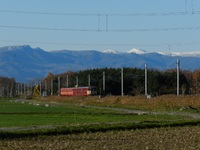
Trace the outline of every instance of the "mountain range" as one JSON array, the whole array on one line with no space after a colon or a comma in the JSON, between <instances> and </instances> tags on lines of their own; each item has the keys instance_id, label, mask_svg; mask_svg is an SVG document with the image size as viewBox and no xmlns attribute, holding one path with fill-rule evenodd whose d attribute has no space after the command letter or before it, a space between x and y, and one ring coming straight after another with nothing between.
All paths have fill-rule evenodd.
<instances>
[{"instance_id":1,"label":"mountain range","mask_svg":"<svg viewBox=\"0 0 200 150\"><path fill-rule=\"evenodd\" d=\"M169 69L176 68L176 63L179 58L182 70L191 70L199 69L200 59L200 52L191 52L177 53L173 52L169 53L153 52L149 52L139 49L133 49L127 52L119 52L112 50L107 50L102 52L94 50L82 50L78 51L68 50L64 50L46 51L39 48L33 48L28 45L22 46L8 46L0 48L0 76L10 77L14 77L18 82L25 82L33 79L44 78L50 72L56 74L63 73L69 71L77 71L86 69L105 68L119 68L123 67L144 68L144 65L147 64L148 68L155 69L164 70Z\"/></svg>"}]
</instances>

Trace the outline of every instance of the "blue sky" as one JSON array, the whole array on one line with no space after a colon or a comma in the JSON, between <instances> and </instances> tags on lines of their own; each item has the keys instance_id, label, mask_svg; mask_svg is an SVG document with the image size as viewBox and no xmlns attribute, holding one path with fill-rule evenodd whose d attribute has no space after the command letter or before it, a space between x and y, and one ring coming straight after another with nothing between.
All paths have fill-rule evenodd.
<instances>
[{"instance_id":1,"label":"blue sky","mask_svg":"<svg viewBox=\"0 0 200 150\"><path fill-rule=\"evenodd\" d=\"M134 48L140 48L148 51L165 52L173 52L196 51L200 51L200 0L0 0L0 16L1 20L0 25L0 47L14 45L29 45L33 47L39 47L45 50L60 50L64 49L77 50L97 50L101 51L109 49L125 52Z\"/></svg>"}]
</instances>

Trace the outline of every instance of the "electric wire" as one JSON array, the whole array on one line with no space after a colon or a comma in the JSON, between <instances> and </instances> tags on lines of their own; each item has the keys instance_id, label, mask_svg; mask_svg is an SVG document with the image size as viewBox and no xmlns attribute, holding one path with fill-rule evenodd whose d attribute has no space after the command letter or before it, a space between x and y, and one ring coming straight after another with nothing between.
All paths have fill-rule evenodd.
<instances>
[{"instance_id":1,"label":"electric wire","mask_svg":"<svg viewBox=\"0 0 200 150\"><path fill-rule=\"evenodd\" d=\"M200 26L195 26L197 27L177 27L163 28L153 28L141 29L137 28L133 29L111 29L108 31L117 32L146 32L153 31L151 32L164 31L176 31L191 30L200 30Z\"/></svg>"},{"instance_id":2,"label":"electric wire","mask_svg":"<svg viewBox=\"0 0 200 150\"><path fill-rule=\"evenodd\" d=\"M169 31L200 30L200 26L187 27L183 27L155 28L146 28L118 29L112 29L109 25L109 18L112 17L143 17L164 16L193 15L197 14L196 15L200 14L200 11L195 11L194 8L194 4L193 0L191 0L191 11L192 12L188 11L188 2L189 1L185 0L185 12L179 11L181 12L161 12L139 13L103 13L99 14L91 13L74 13L52 12L43 12L29 11L7 10L0 9L0 13L12 13L16 14L35 15L44 15L65 16L71 16L76 17L74 16L85 17L92 16L97 17L97 29L65 28L58 28L54 27L50 28L44 27L36 27L8 25L1 25L0 23L0 28L18 29L21 30L33 30L50 31L81 32L154 32ZM7 42L26 43L43 44L64 45L72 45L93 46L144 46L169 46L169 48L169 50L171 45L176 46L180 46L197 44L199 43L172 43L168 44L170 43L152 44L122 44L116 43L118 44L106 43L102 44L82 43L62 43L46 42L20 41L4 40L0 40L1 41ZM105 27L101 29L101 17L105 17Z\"/></svg>"},{"instance_id":3,"label":"electric wire","mask_svg":"<svg viewBox=\"0 0 200 150\"><path fill-rule=\"evenodd\" d=\"M65 13L51 12L39 12L25 11L11 10L0 10L0 12L5 13L10 13L21 14L25 14L40 15L50 15L65 16L96 16L99 14L91 14L77 13Z\"/></svg>"},{"instance_id":4,"label":"electric wire","mask_svg":"<svg viewBox=\"0 0 200 150\"><path fill-rule=\"evenodd\" d=\"M78 29L68 28L52 28L40 27L36 27L20 26L3 25L0 25L0 28L8 28L17 29L34 30L39 30L46 31L44 30L53 31L71 31L76 32L74 31L91 32L148 32L153 31L151 32L164 31L174 31L191 30L200 30L200 26L188 27L178 27L162 28L145 28L147 29L143 28L144 29L140 28L126 29L111 29L109 28L108 30L108 20L106 23L106 29L102 30L98 29L80 29L76 28Z\"/></svg>"},{"instance_id":5,"label":"electric wire","mask_svg":"<svg viewBox=\"0 0 200 150\"><path fill-rule=\"evenodd\" d=\"M34 30L41 30L46 31L44 30L53 31L90 31L95 32L99 30L93 29L74 29L70 28L72 29L62 28L53 28L39 27L32 27L22 26L18 26L4 25L0 25L0 28L6 28L19 29Z\"/></svg>"},{"instance_id":6,"label":"electric wire","mask_svg":"<svg viewBox=\"0 0 200 150\"><path fill-rule=\"evenodd\" d=\"M53 12L38 12L26 11L10 10L5 10L1 9L0 12L3 13L11 13L20 14L43 15L48 15L65 16L100 16L98 15L103 16L131 16L129 17L134 16L161 16L178 15L183 15L196 14L200 14L200 11L194 11L193 6L193 1L192 4L192 11L190 14L187 10L187 1L186 4L186 11L184 12L185 11L175 12L159 12L143 13L125 13L127 14L123 13L109 13L105 14L105 13L100 14L98 13L99 14L91 13L65 13L61 12L63 13Z\"/></svg>"}]
</instances>

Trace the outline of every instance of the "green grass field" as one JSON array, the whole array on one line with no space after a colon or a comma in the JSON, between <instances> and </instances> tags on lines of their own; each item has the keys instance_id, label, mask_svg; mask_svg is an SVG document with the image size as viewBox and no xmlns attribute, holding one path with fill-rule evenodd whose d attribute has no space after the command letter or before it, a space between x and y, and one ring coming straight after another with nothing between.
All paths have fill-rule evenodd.
<instances>
[{"instance_id":1,"label":"green grass field","mask_svg":"<svg viewBox=\"0 0 200 150\"><path fill-rule=\"evenodd\" d=\"M172 101L168 104L165 100L152 99L151 101L135 97L135 99L128 97L121 98L117 97L106 97L99 100L94 97L79 97L75 98L69 98L53 99L53 98L37 100L25 100L21 99L15 100L0 100L0 146L5 147L9 145L9 143L14 143L14 149L21 149L25 143L33 144L37 145L39 139L44 142L46 146L52 142L49 141L54 141L57 143L64 140L68 141L70 145L61 146L61 148L71 148L68 146L76 147L77 143L76 138L82 138L78 140L81 143L92 142L94 144L99 144L103 143L107 144L107 148L111 148L108 146L114 146L120 143L122 144L117 146L119 148L123 146L123 140L117 142L117 138L126 140L131 146L131 140L126 135L130 133L139 135L139 131L146 133L147 137L153 136L153 132L161 131L166 134L165 129L168 130L174 129L179 130L182 126L199 127L200 121L200 114L198 108L179 111L182 106L174 106L179 103L176 100ZM110 143L110 144L102 139L105 138L109 140L113 139L116 144ZM191 105L189 101L183 103L178 99L180 104L181 102L185 106L189 106ZM193 134L195 139L198 132L194 131L191 135ZM191 101L194 106L200 106L192 101ZM96 137L100 142L96 143ZM88 149L87 144L83 148ZM55 147L52 144L49 148ZM139 142L139 138L136 138L137 142ZM174 136L180 136L179 133ZM120 132L122 137L117 133ZM187 136L186 132L183 136ZM99 149L96 145L95 149ZM71 139L72 136L76 139ZM41 142L40 147L43 147ZM163 130L156 130L160 128ZM19 145L20 141L22 145ZM90 138L88 142L88 137Z\"/></svg>"},{"instance_id":2,"label":"green grass field","mask_svg":"<svg viewBox=\"0 0 200 150\"><path fill-rule=\"evenodd\" d=\"M99 131L112 128L115 129L120 128L138 128L147 126L166 126L176 124L188 123L189 122L193 123L198 122L198 119L192 118L188 116L184 115L177 114L159 113L143 112L131 111L131 109L124 109L113 107L100 107L79 105L74 103L66 102L30 101L26 100L4 100L6 101L0 100L0 130L5 133L14 132L14 129L18 130L20 126L20 129L24 132L34 131L39 134L42 128L46 132L50 132L53 130L58 129L59 133L61 132L60 129L72 132L75 130L76 132L80 129L81 133L85 130L87 131L90 129Z\"/></svg>"},{"instance_id":3,"label":"green grass field","mask_svg":"<svg viewBox=\"0 0 200 150\"><path fill-rule=\"evenodd\" d=\"M108 110L110 109L102 108L98 109L98 107L87 107L76 105L71 105L68 103L50 104L38 102L20 101L0 101L0 119L1 117L0 127L23 127L30 126L53 125L63 125L84 124L107 123L125 122L152 121L174 121L184 119L184 118L180 116L164 115L160 115L150 114L140 115L132 113L126 112L121 112L120 110L114 109Z\"/></svg>"}]
</instances>

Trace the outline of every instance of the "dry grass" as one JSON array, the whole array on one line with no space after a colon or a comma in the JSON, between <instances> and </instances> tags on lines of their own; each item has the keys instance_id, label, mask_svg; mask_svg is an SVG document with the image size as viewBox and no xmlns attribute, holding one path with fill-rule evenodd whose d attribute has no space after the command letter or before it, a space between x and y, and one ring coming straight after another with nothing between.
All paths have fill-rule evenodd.
<instances>
[{"instance_id":1,"label":"dry grass","mask_svg":"<svg viewBox=\"0 0 200 150\"><path fill-rule=\"evenodd\" d=\"M56 97L58 96L44 98L41 100L63 102L68 102L83 105L94 105L113 106L124 107L128 107L136 109L160 110L173 109L177 109L191 107L189 108L199 109L200 107L200 95L182 95L178 96L174 95L165 95L161 96L155 97L148 99L144 96L108 96L101 98L97 96L83 97Z\"/></svg>"}]
</instances>

